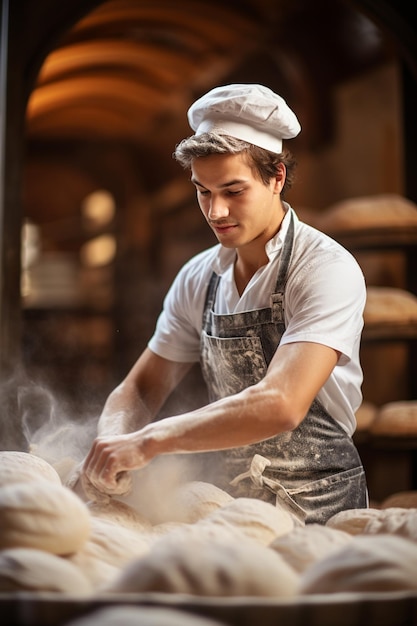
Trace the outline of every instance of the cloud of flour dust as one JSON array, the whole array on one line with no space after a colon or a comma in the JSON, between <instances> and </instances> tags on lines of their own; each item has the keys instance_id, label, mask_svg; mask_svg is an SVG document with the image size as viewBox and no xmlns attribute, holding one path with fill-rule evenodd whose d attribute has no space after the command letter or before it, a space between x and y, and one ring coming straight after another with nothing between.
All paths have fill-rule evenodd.
<instances>
[{"instance_id":1,"label":"cloud of flour dust","mask_svg":"<svg viewBox=\"0 0 417 626\"><path fill-rule=\"evenodd\" d=\"M24 441L24 445L14 445L2 446L3 449L24 449L42 458L55 468L64 484L69 480L86 456L97 433L97 423L100 411L92 415L78 415L71 407L68 401L59 397L58 393L45 384L28 380L24 378L18 382L10 380L8 394L11 398L14 394L14 402L9 402L6 420L3 410L3 423L13 423L13 428L21 431ZM200 455L179 454L157 457L145 467L132 472L132 491L126 496L115 497L135 508L154 524L172 520L173 495L176 489L187 482L209 480L201 470ZM174 413L181 413L180 408L177 404Z\"/></svg>"},{"instance_id":2,"label":"cloud of flour dust","mask_svg":"<svg viewBox=\"0 0 417 626\"><path fill-rule=\"evenodd\" d=\"M27 451L35 454L53 465L64 482L72 471L85 457L96 434L96 428L98 415L86 416L75 416L68 402L59 397L56 393L47 386L36 382L26 381L18 386L16 391L17 401L17 409L20 420L21 429L27 445Z\"/></svg>"}]
</instances>

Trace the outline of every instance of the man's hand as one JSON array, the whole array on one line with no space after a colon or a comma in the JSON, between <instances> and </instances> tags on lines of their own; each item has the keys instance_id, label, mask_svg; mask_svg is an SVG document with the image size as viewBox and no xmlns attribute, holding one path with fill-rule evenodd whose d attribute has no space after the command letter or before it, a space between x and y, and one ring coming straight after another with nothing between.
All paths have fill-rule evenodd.
<instances>
[{"instance_id":1,"label":"man's hand","mask_svg":"<svg viewBox=\"0 0 417 626\"><path fill-rule=\"evenodd\" d=\"M130 491L132 482L130 470L141 468L148 463L140 449L136 432L112 437L99 437L94 440L90 451L84 463L83 470L84 478L98 491L111 495L123 495Z\"/></svg>"}]
</instances>

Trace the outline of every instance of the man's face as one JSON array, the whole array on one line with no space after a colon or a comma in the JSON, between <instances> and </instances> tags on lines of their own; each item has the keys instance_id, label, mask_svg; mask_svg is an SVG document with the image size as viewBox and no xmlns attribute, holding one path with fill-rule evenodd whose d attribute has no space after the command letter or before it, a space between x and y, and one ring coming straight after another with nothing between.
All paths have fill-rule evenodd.
<instances>
[{"instance_id":1,"label":"man's face","mask_svg":"<svg viewBox=\"0 0 417 626\"><path fill-rule=\"evenodd\" d=\"M278 231L283 215L283 210L280 199L280 194L285 178L285 168L279 171L278 175L266 185L256 176L250 167L244 154L213 155L195 159L191 167L192 175L191 179L196 188L199 205L206 219L220 243L226 247L239 248L253 244L263 246Z\"/></svg>"}]
</instances>

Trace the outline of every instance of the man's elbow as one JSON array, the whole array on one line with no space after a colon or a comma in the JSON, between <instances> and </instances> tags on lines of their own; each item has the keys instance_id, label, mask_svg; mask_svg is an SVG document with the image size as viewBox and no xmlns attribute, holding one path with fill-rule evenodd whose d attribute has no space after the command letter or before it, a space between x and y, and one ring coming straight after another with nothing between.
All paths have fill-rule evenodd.
<instances>
[{"instance_id":1,"label":"man's elbow","mask_svg":"<svg viewBox=\"0 0 417 626\"><path fill-rule=\"evenodd\" d=\"M281 397L277 401L277 418L280 424L282 424L284 431L291 431L297 428L303 420L306 415L306 411L295 402L293 398Z\"/></svg>"},{"instance_id":2,"label":"man's elbow","mask_svg":"<svg viewBox=\"0 0 417 626\"><path fill-rule=\"evenodd\" d=\"M293 397L289 397L284 393L276 389L269 389L261 384L255 392L261 394L262 398L261 405L264 419L271 423L272 427L276 433L282 432L291 431L298 427L308 412L300 403L295 401Z\"/></svg>"}]
</instances>

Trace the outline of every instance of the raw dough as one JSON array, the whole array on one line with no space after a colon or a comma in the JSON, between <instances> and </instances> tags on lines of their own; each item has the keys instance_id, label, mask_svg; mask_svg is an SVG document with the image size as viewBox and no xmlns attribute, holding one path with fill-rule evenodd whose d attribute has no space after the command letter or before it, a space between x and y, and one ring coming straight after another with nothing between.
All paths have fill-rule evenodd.
<instances>
[{"instance_id":1,"label":"raw dough","mask_svg":"<svg viewBox=\"0 0 417 626\"><path fill-rule=\"evenodd\" d=\"M225 626L225 623L206 617L178 609L148 606L136 606L120 605L100 608L88 613L88 614L65 623L65 626L172 626Z\"/></svg>"},{"instance_id":2,"label":"raw dough","mask_svg":"<svg viewBox=\"0 0 417 626\"><path fill-rule=\"evenodd\" d=\"M365 326L372 324L400 324L413 323L417 322L417 297L411 292L398 288L369 286L367 289L367 298L364 313L364 318Z\"/></svg>"},{"instance_id":3,"label":"raw dough","mask_svg":"<svg viewBox=\"0 0 417 626\"><path fill-rule=\"evenodd\" d=\"M391 402L384 405L378 411L375 419L369 429L371 433L378 435L396 436L417 435L417 401L401 401Z\"/></svg>"},{"instance_id":4,"label":"raw dough","mask_svg":"<svg viewBox=\"0 0 417 626\"><path fill-rule=\"evenodd\" d=\"M236 537L221 528L214 540L212 530L207 534L205 528L195 524L191 532L175 531L155 544L149 554L129 564L113 582L103 591L121 593L152 592L180 593L204 596L240 596L293 597L299 577L286 562L274 551L246 537L240 535Z\"/></svg>"},{"instance_id":5,"label":"raw dough","mask_svg":"<svg viewBox=\"0 0 417 626\"><path fill-rule=\"evenodd\" d=\"M117 524L107 519L92 518L90 537L81 549L67 558L82 570L96 589L114 579L120 569L134 559L149 552L151 544L151 538L132 529Z\"/></svg>"},{"instance_id":6,"label":"raw dough","mask_svg":"<svg viewBox=\"0 0 417 626\"><path fill-rule=\"evenodd\" d=\"M344 531L352 535L356 535L362 533L367 523L373 518L378 517L380 510L375 508L367 508L363 509L348 509L337 513L327 520L326 526Z\"/></svg>"},{"instance_id":7,"label":"raw dough","mask_svg":"<svg viewBox=\"0 0 417 626\"><path fill-rule=\"evenodd\" d=\"M274 540L269 547L279 553L296 572L301 573L309 566L315 562L330 555L352 540L352 535L344 531L318 524L308 524L304 527L297 527L289 533Z\"/></svg>"},{"instance_id":8,"label":"raw dough","mask_svg":"<svg viewBox=\"0 0 417 626\"><path fill-rule=\"evenodd\" d=\"M417 542L417 508L407 509L395 507L382 509L377 517L368 521L363 531L364 534L377 534L386 533L401 536L413 540Z\"/></svg>"},{"instance_id":9,"label":"raw dough","mask_svg":"<svg viewBox=\"0 0 417 626\"><path fill-rule=\"evenodd\" d=\"M197 525L210 524L218 525L238 530L246 536L265 546L269 545L274 539L291 531L294 527L294 519L288 511L280 507L255 498L247 498L241 497L235 499L219 508L215 511L197 523Z\"/></svg>"},{"instance_id":10,"label":"raw dough","mask_svg":"<svg viewBox=\"0 0 417 626\"><path fill-rule=\"evenodd\" d=\"M30 453L19 451L0 451L0 487L7 486L15 483L24 482L31 482L39 480L49 481L56 484L61 484L61 480L56 470L46 461L40 457Z\"/></svg>"},{"instance_id":11,"label":"raw dough","mask_svg":"<svg viewBox=\"0 0 417 626\"><path fill-rule=\"evenodd\" d=\"M15 547L24 547L40 549L56 554L63 555L75 552L83 546L89 535L91 517L85 504L71 491L63 485L45 481L18 483L0 488L0 549Z\"/></svg>"},{"instance_id":12,"label":"raw dough","mask_svg":"<svg viewBox=\"0 0 417 626\"><path fill-rule=\"evenodd\" d=\"M75 492L82 500L96 502L103 504L110 502L112 496L120 495L120 496L129 494L132 488L132 477L130 472L123 472L118 480L116 485L113 489L109 489L105 491L100 491L94 486L83 472L84 461L73 469L71 474L66 481L66 486Z\"/></svg>"},{"instance_id":13,"label":"raw dough","mask_svg":"<svg viewBox=\"0 0 417 626\"><path fill-rule=\"evenodd\" d=\"M92 586L80 569L67 560L53 554L40 550L28 548L12 548L0 551L0 592L31 591L38 591L57 592L86 595L92 592Z\"/></svg>"},{"instance_id":14,"label":"raw dough","mask_svg":"<svg viewBox=\"0 0 417 626\"><path fill-rule=\"evenodd\" d=\"M162 455L155 458L146 466L138 470L131 472L132 486L130 493L124 496L115 496L119 500L125 502L139 512L154 525L169 522L177 521L178 511L173 507L172 500L177 490L190 480L190 465L191 461L184 455Z\"/></svg>"},{"instance_id":15,"label":"raw dough","mask_svg":"<svg viewBox=\"0 0 417 626\"><path fill-rule=\"evenodd\" d=\"M360 535L355 537L343 548L324 559L314 564L301 575L298 593L303 594L313 594L347 592L372 592L417 590L417 545L411 541L398 536L382 535L372 535L364 536Z\"/></svg>"},{"instance_id":16,"label":"raw dough","mask_svg":"<svg viewBox=\"0 0 417 626\"><path fill-rule=\"evenodd\" d=\"M171 521L187 523L193 523L204 518L224 505L235 500L232 496L225 491L210 483L195 481L191 481L184 484L175 489L172 495L169 499L169 516Z\"/></svg>"},{"instance_id":17,"label":"raw dough","mask_svg":"<svg viewBox=\"0 0 417 626\"><path fill-rule=\"evenodd\" d=\"M151 523L132 507L123 502L113 499L112 499L107 502L98 502L90 501L87 503L87 507L93 517L95 517L108 520L118 525L135 530L139 532L151 530Z\"/></svg>"}]
</instances>

